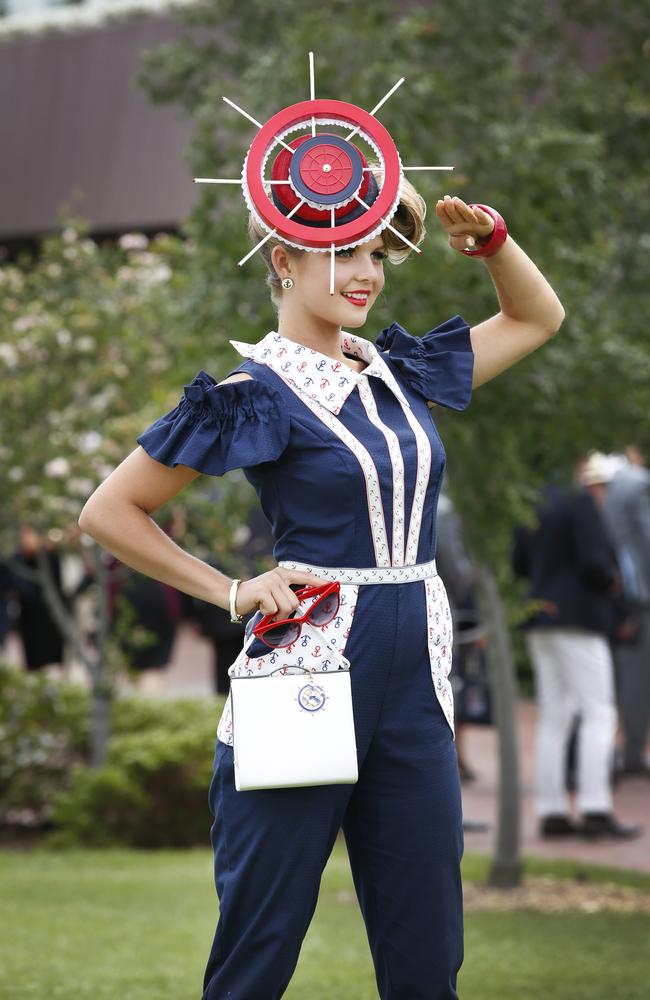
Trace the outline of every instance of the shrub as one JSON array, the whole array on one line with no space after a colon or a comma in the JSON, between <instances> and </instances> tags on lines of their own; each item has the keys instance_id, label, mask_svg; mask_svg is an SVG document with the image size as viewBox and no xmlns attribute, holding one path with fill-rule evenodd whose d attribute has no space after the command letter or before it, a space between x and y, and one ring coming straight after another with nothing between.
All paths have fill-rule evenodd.
<instances>
[{"instance_id":1,"label":"shrub","mask_svg":"<svg viewBox=\"0 0 650 1000\"><path fill-rule=\"evenodd\" d=\"M55 827L49 841L54 847L74 844L104 846L119 844L154 847L206 844L211 820L207 800L221 700L214 698L147 699L141 696L118 697L111 705L111 734L106 765L100 769L89 769L89 697L85 688L0 664L0 827Z\"/></svg>"},{"instance_id":2,"label":"shrub","mask_svg":"<svg viewBox=\"0 0 650 1000\"><path fill-rule=\"evenodd\" d=\"M184 847L208 843L211 818L206 800L212 770L218 711L216 700L192 700L156 703L157 719L151 705L116 703L117 716L123 711L122 724L137 719L144 723L139 730L123 731L111 739L106 766L99 769L76 768L70 786L57 796L53 817L57 829L50 839L52 846L84 845L90 846L127 845L139 847Z\"/></svg>"},{"instance_id":3,"label":"shrub","mask_svg":"<svg viewBox=\"0 0 650 1000\"><path fill-rule=\"evenodd\" d=\"M88 759L88 695L81 686L54 682L41 673L30 673L0 662L0 826L41 826L50 818L54 794L65 784L75 763Z\"/></svg>"}]
</instances>

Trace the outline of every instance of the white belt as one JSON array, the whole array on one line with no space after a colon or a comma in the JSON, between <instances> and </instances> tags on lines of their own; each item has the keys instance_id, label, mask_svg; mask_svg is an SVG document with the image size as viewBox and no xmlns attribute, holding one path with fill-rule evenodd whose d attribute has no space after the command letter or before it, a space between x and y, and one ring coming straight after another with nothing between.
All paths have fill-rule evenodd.
<instances>
[{"instance_id":1,"label":"white belt","mask_svg":"<svg viewBox=\"0 0 650 1000\"><path fill-rule=\"evenodd\" d=\"M425 563L405 566L394 566L361 568L351 567L324 567L304 563L288 561L280 561L277 565L289 569L310 572L324 579L346 583L370 584L403 583L425 579L437 575L435 559Z\"/></svg>"}]
</instances>

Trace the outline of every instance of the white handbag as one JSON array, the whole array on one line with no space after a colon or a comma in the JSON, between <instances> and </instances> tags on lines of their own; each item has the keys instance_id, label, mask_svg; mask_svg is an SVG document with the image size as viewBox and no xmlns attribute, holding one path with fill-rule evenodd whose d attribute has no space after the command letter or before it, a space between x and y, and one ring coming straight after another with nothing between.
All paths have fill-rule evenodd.
<instances>
[{"instance_id":1,"label":"white handbag","mask_svg":"<svg viewBox=\"0 0 650 1000\"><path fill-rule=\"evenodd\" d=\"M299 672L286 672L287 663L264 675L237 675L237 667L245 653L246 646L230 668L235 786L238 791L245 790L331 784L353 784L359 779L348 659L332 647L328 647L333 665L339 663L339 668L314 671L291 664L290 668Z\"/></svg>"}]
</instances>

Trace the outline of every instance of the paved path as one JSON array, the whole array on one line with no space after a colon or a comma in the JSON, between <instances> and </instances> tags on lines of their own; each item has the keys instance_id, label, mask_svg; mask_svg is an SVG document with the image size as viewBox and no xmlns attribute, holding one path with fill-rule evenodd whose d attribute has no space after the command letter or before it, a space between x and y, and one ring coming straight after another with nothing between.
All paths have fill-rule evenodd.
<instances>
[{"instance_id":1,"label":"paved path","mask_svg":"<svg viewBox=\"0 0 650 1000\"><path fill-rule=\"evenodd\" d=\"M636 840L619 842L612 840L588 842L578 838L546 840L537 837L537 821L534 811L532 794L533 788L534 748L537 708L531 701L520 701L518 705L518 734L521 794L522 854L554 858L565 858L650 872L650 780L642 778L626 779L617 784L614 794L614 811L620 820L627 823L639 823L645 827L644 835ZM492 728L472 726L467 728L467 763L477 774L477 780L463 785L463 806L466 819L488 821L492 826L488 833L465 833L465 847L468 852L492 853L495 838L497 813L498 771L496 732Z\"/></svg>"}]
</instances>

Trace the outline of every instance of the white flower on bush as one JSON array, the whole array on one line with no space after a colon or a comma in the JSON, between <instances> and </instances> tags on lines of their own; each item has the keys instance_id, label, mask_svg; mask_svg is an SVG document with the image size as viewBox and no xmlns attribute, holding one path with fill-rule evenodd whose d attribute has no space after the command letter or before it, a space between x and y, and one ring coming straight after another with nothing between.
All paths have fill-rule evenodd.
<instances>
[{"instance_id":1,"label":"white flower on bush","mask_svg":"<svg viewBox=\"0 0 650 1000\"><path fill-rule=\"evenodd\" d=\"M139 267L152 267L156 266L160 258L156 253L145 251L144 251L133 254L130 258L133 264L137 265Z\"/></svg>"},{"instance_id":2,"label":"white flower on bush","mask_svg":"<svg viewBox=\"0 0 650 1000\"><path fill-rule=\"evenodd\" d=\"M88 353L94 349L95 345L95 338L86 335L78 338L75 342L75 347L79 352Z\"/></svg>"},{"instance_id":3,"label":"white flower on bush","mask_svg":"<svg viewBox=\"0 0 650 1000\"><path fill-rule=\"evenodd\" d=\"M19 482L23 480L24 476L24 470L20 467L14 465L7 473L7 477L10 481L15 482Z\"/></svg>"},{"instance_id":4,"label":"white flower on bush","mask_svg":"<svg viewBox=\"0 0 650 1000\"><path fill-rule=\"evenodd\" d=\"M68 481L68 490L73 495L85 498L89 496L93 492L95 485L92 480L85 478L73 478Z\"/></svg>"},{"instance_id":5,"label":"white flower on bush","mask_svg":"<svg viewBox=\"0 0 650 1000\"><path fill-rule=\"evenodd\" d=\"M142 233L134 232L132 233L127 233L121 236L118 242L120 247L125 250L143 250L147 248L149 242L147 237Z\"/></svg>"},{"instance_id":6,"label":"white flower on bush","mask_svg":"<svg viewBox=\"0 0 650 1000\"><path fill-rule=\"evenodd\" d=\"M13 346L7 343L0 343L0 362L4 363L9 368L17 367L18 359L18 355Z\"/></svg>"},{"instance_id":7,"label":"white flower on bush","mask_svg":"<svg viewBox=\"0 0 650 1000\"><path fill-rule=\"evenodd\" d=\"M171 269L166 263L162 263L157 266L153 267L148 270L143 270L138 273L138 281L141 287L148 288L160 284L169 280L172 273Z\"/></svg>"},{"instance_id":8,"label":"white flower on bush","mask_svg":"<svg viewBox=\"0 0 650 1000\"><path fill-rule=\"evenodd\" d=\"M7 265L0 267L0 286L6 285L13 291L20 291L24 285L24 279L18 268Z\"/></svg>"},{"instance_id":9,"label":"white flower on bush","mask_svg":"<svg viewBox=\"0 0 650 1000\"><path fill-rule=\"evenodd\" d=\"M88 405L91 410L96 413L100 413L108 408L115 396L117 390L115 385L108 385L100 392L92 396L88 401Z\"/></svg>"},{"instance_id":10,"label":"white flower on bush","mask_svg":"<svg viewBox=\"0 0 650 1000\"><path fill-rule=\"evenodd\" d=\"M62 273L62 268L60 264L54 262L46 265L46 273L49 277L56 278L60 277Z\"/></svg>"},{"instance_id":11,"label":"white flower on bush","mask_svg":"<svg viewBox=\"0 0 650 1000\"><path fill-rule=\"evenodd\" d=\"M16 332L23 332L37 326L39 322L39 316L34 314L26 314L19 317L13 322L13 327Z\"/></svg>"},{"instance_id":12,"label":"white flower on bush","mask_svg":"<svg viewBox=\"0 0 650 1000\"><path fill-rule=\"evenodd\" d=\"M66 227L62 233L62 237L63 241L67 243L71 243L76 241L78 236L77 232L74 228L70 227Z\"/></svg>"},{"instance_id":13,"label":"white flower on bush","mask_svg":"<svg viewBox=\"0 0 650 1000\"><path fill-rule=\"evenodd\" d=\"M102 435L95 431L89 431L82 434L79 439L79 449L85 453L89 453L97 450L101 445L103 440Z\"/></svg>"},{"instance_id":14,"label":"white flower on bush","mask_svg":"<svg viewBox=\"0 0 650 1000\"><path fill-rule=\"evenodd\" d=\"M50 512L53 514L59 513L68 509L68 502L65 497L55 496L57 497L52 496L44 498L45 508L46 512Z\"/></svg>"},{"instance_id":15,"label":"white flower on bush","mask_svg":"<svg viewBox=\"0 0 650 1000\"><path fill-rule=\"evenodd\" d=\"M78 256L78 249L74 246L67 246L63 251L63 256L67 259L76 259Z\"/></svg>"},{"instance_id":16,"label":"white flower on bush","mask_svg":"<svg viewBox=\"0 0 650 1000\"><path fill-rule=\"evenodd\" d=\"M13 291L20 291L24 288L25 282L24 276L18 268L13 267L9 269L10 286Z\"/></svg>"},{"instance_id":17,"label":"white flower on bush","mask_svg":"<svg viewBox=\"0 0 650 1000\"><path fill-rule=\"evenodd\" d=\"M45 474L52 478L62 478L70 474L70 464L68 460L62 457L58 457L51 460L45 465Z\"/></svg>"},{"instance_id":18,"label":"white flower on bush","mask_svg":"<svg viewBox=\"0 0 650 1000\"><path fill-rule=\"evenodd\" d=\"M86 254L91 255L95 254L97 250L97 245L92 239L88 238L84 238L80 243L80 247Z\"/></svg>"},{"instance_id":19,"label":"white flower on bush","mask_svg":"<svg viewBox=\"0 0 650 1000\"><path fill-rule=\"evenodd\" d=\"M64 347L68 346L72 340L72 335L70 331L66 329L62 329L56 332L56 340L59 346Z\"/></svg>"},{"instance_id":20,"label":"white flower on bush","mask_svg":"<svg viewBox=\"0 0 650 1000\"><path fill-rule=\"evenodd\" d=\"M117 270L116 275L117 282L137 282L140 288L145 290L155 285L168 281L172 274L171 267L156 254L142 251L131 255L129 265L124 265Z\"/></svg>"}]
</instances>

